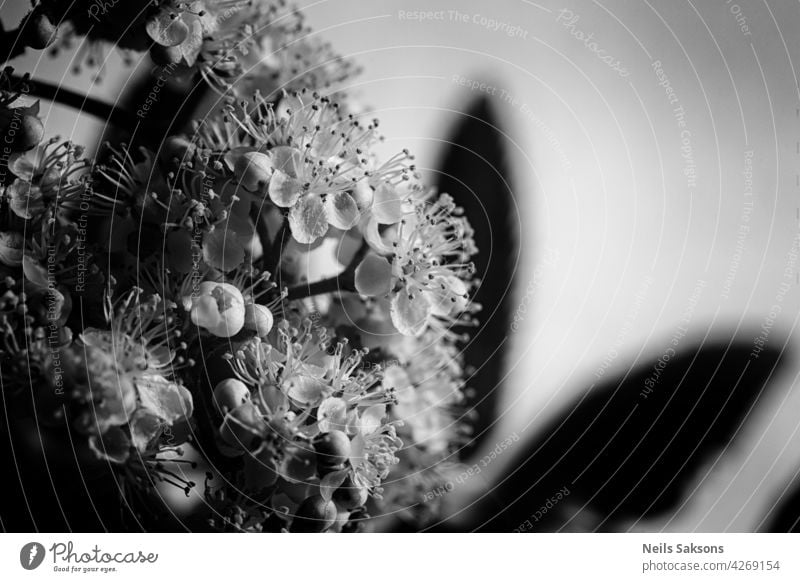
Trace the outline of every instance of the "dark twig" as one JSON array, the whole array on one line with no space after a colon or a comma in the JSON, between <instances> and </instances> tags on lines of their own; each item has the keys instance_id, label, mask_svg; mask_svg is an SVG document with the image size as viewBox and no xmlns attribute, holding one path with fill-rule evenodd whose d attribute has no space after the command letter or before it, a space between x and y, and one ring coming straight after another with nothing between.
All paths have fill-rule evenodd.
<instances>
[{"instance_id":1,"label":"dark twig","mask_svg":"<svg viewBox=\"0 0 800 582\"><path fill-rule=\"evenodd\" d=\"M88 96L39 80L26 80L16 75L9 75L10 80L17 82L25 82L28 88L28 93L41 98L68 106L95 116L114 125L122 127L134 127L137 123L136 118L126 111L112 105Z\"/></svg>"},{"instance_id":2,"label":"dark twig","mask_svg":"<svg viewBox=\"0 0 800 582\"><path fill-rule=\"evenodd\" d=\"M355 291L354 278L353 272L346 271L338 276L332 277L308 284L308 283L295 286L288 289L288 300L299 299L339 291Z\"/></svg>"}]
</instances>

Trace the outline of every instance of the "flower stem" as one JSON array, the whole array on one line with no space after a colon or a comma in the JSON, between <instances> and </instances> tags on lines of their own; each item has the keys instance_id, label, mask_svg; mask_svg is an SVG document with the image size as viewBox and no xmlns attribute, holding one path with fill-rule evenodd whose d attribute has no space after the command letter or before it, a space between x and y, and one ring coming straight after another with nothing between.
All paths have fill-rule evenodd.
<instances>
[{"instance_id":1,"label":"flower stem","mask_svg":"<svg viewBox=\"0 0 800 582\"><path fill-rule=\"evenodd\" d=\"M119 127L134 127L137 123L135 117L124 110L94 98L39 80L24 80L22 76L10 75L10 79L17 82L25 82L28 89L26 93L51 101L65 105L90 114Z\"/></svg>"}]
</instances>

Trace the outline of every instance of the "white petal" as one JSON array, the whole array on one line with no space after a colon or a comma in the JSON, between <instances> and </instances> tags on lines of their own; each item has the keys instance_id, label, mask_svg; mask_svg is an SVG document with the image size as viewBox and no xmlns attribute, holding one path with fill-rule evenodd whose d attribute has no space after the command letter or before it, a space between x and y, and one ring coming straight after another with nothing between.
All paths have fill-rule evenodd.
<instances>
[{"instance_id":1,"label":"white petal","mask_svg":"<svg viewBox=\"0 0 800 582\"><path fill-rule=\"evenodd\" d=\"M433 283L434 287L429 294L429 298L432 305L432 312L437 315L446 316L454 312L459 313L464 311L467 306L467 286L462 280L454 275L436 277Z\"/></svg>"},{"instance_id":2,"label":"white petal","mask_svg":"<svg viewBox=\"0 0 800 582\"><path fill-rule=\"evenodd\" d=\"M14 231L8 232L0 232L0 263L8 266L17 267L21 265L23 260L25 240L22 234Z\"/></svg>"},{"instance_id":3,"label":"white petal","mask_svg":"<svg viewBox=\"0 0 800 582\"><path fill-rule=\"evenodd\" d=\"M132 443L140 452L144 452L152 440L161 432L163 425L163 421L157 416L145 409L140 408L134 415L130 422L131 439Z\"/></svg>"},{"instance_id":4,"label":"white petal","mask_svg":"<svg viewBox=\"0 0 800 582\"><path fill-rule=\"evenodd\" d=\"M386 255L392 252L392 246L386 243L380 233L378 221L369 213L362 216L360 227L364 240L368 243L370 247L378 253Z\"/></svg>"},{"instance_id":5,"label":"white petal","mask_svg":"<svg viewBox=\"0 0 800 582\"><path fill-rule=\"evenodd\" d=\"M32 284L34 288L43 290L48 288L49 282L47 271L34 257L27 253L23 257L22 261L23 273L28 282Z\"/></svg>"},{"instance_id":6,"label":"white petal","mask_svg":"<svg viewBox=\"0 0 800 582\"><path fill-rule=\"evenodd\" d=\"M351 195L345 192L338 192L331 195L327 196L325 203L329 223L335 227L344 230L349 230L358 223L359 217L359 212L357 204Z\"/></svg>"},{"instance_id":7,"label":"white petal","mask_svg":"<svg viewBox=\"0 0 800 582\"><path fill-rule=\"evenodd\" d=\"M424 294L416 293L411 300L405 290L402 290L392 298L390 310L392 322L397 330L404 335L411 336L419 336L425 331L431 311L431 306Z\"/></svg>"},{"instance_id":8,"label":"white petal","mask_svg":"<svg viewBox=\"0 0 800 582\"><path fill-rule=\"evenodd\" d=\"M270 152L273 167L293 178L298 178L302 172L303 162L303 156L302 152L295 148L288 146L279 146L272 149Z\"/></svg>"},{"instance_id":9,"label":"white petal","mask_svg":"<svg viewBox=\"0 0 800 582\"><path fill-rule=\"evenodd\" d=\"M272 162L270 157L262 152L250 151L239 155L235 157L233 170L235 175L241 184L247 189L251 191L262 191L269 181L272 174Z\"/></svg>"},{"instance_id":10,"label":"white petal","mask_svg":"<svg viewBox=\"0 0 800 582\"><path fill-rule=\"evenodd\" d=\"M10 156L8 160L8 169L16 176L24 181L32 182L36 167L30 158L23 153L15 153Z\"/></svg>"},{"instance_id":11,"label":"white petal","mask_svg":"<svg viewBox=\"0 0 800 582\"><path fill-rule=\"evenodd\" d=\"M140 399L141 407L147 410L170 425L175 422L191 416L193 409L192 397L186 388L161 376L155 375L148 375L137 381L137 389Z\"/></svg>"},{"instance_id":12,"label":"white petal","mask_svg":"<svg viewBox=\"0 0 800 582\"><path fill-rule=\"evenodd\" d=\"M392 275L392 267L388 260L384 257L379 256L373 253L368 253L355 270L355 285L356 289L361 295L370 296L386 295L391 289Z\"/></svg>"},{"instance_id":13,"label":"white petal","mask_svg":"<svg viewBox=\"0 0 800 582\"><path fill-rule=\"evenodd\" d=\"M324 205L319 197L315 195L309 195L300 199L292 208L289 214L289 222L293 236L298 242L307 244L315 242L319 238L325 235L329 227L327 214Z\"/></svg>"},{"instance_id":14,"label":"white petal","mask_svg":"<svg viewBox=\"0 0 800 582\"><path fill-rule=\"evenodd\" d=\"M332 430L339 430L346 432L346 428L347 404L340 398L326 398L319 406L317 414L319 428L322 433Z\"/></svg>"},{"instance_id":15,"label":"white petal","mask_svg":"<svg viewBox=\"0 0 800 582\"><path fill-rule=\"evenodd\" d=\"M184 42L189 34L189 28L185 22L179 18L173 18L170 10L162 10L155 14L146 22L145 27L148 36L160 45L168 47L176 46Z\"/></svg>"},{"instance_id":16,"label":"white petal","mask_svg":"<svg viewBox=\"0 0 800 582\"><path fill-rule=\"evenodd\" d=\"M389 184L384 182L377 187L374 194L372 212L376 220L381 224L393 224L399 222L403 216L403 200L399 195L394 187Z\"/></svg>"},{"instance_id":17,"label":"white petal","mask_svg":"<svg viewBox=\"0 0 800 582\"><path fill-rule=\"evenodd\" d=\"M286 392L289 397L298 402L305 404L312 404L317 402L324 397L328 395L330 388L326 383L318 379L308 376L296 375L286 381Z\"/></svg>"},{"instance_id":18,"label":"white petal","mask_svg":"<svg viewBox=\"0 0 800 582\"><path fill-rule=\"evenodd\" d=\"M283 207L292 207L298 200L302 192L302 184L297 178L293 178L283 171L276 169L270 179L268 191L270 199L278 206Z\"/></svg>"},{"instance_id":19,"label":"white petal","mask_svg":"<svg viewBox=\"0 0 800 582\"><path fill-rule=\"evenodd\" d=\"M381 426L386 415L386 405L382 404L377 404L368 408L362 413L360 421L360 432L364 435L368 435L376 432Z\"/></svg>"}]
</instances>

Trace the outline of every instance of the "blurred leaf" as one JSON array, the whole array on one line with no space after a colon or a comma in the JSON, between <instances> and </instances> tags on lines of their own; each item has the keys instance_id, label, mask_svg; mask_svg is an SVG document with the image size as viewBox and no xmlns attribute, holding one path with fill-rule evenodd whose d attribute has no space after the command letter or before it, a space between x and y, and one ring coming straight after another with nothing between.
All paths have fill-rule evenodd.
<instances>
[{"instance_id":1,"label":"blurred leaf","mask_svg":"<svg viewBox=\"0 0 800 582\"><path fill-rule=\"evenodd\" d=\"M510 465L508 473L482 501L470 529L512 532L528 519L534 531L577 530L614 531L621 523L677 510L695 471L733 441L784 360L777 349L767 347L758 358L751 357L752 341L733 342L729 344L698 345L670 357L648 394L649 383L656 378L657 360L642 365L621 377L592 386L562 412L561 416L533 438L526 450ZM566 486L569 494L555 503L549 501Z\"/></svg>"},{"instance_id":2,"label":"blurred leaf","mask_svg":"<svg viewBox=\"0 0 800 582\"><path fill-rule=\"evenodd\" d=\"M463 210L475 231L475 239L479 252L474 258L478 277L483 281L473 298L484 307L478 315L480 326L471 331L472 337L464 352L466 362L476 369L468 376L466 385L475 391L468 403L477 413L473 426L475 438L467 450L473 450L488 433L497 417L497 401L503 385L503 362L510 325L510 294L520 253L506 151L507 137L502 134L497 118L486 96L481 96L470 103L455 127L439 166L437 185L439 192L449 193Z\"/></svg>"},{"instance_id":3,"label":"blurred leaf","mask_svg":"<svg viewBox=\"0 0 800 582\"><path fill-rule=\"evenodd\" d=\"M775 502L771 510L765 519L767 525L761 531L776 533L796 533L800 532L800 478L796 477L790 485L778 498ZM796 474L800 474L800 469Z\"/></svg>"}]
</instances>

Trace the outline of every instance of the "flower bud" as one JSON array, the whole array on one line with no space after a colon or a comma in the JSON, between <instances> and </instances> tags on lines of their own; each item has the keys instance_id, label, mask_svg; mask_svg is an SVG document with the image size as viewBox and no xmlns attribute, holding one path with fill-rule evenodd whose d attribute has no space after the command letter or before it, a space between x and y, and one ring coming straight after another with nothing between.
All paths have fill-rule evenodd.
<instances>
[{"instance_id":1,"label":"flower bud","mask_svg":"<svg viewBox=\"0 0 800 582\"><path fill-rule=\"evenodd\" d=\"M260 439L266 425L257 408L249 401L227 413L220 429L220 437L226 444L239 449L251 449L256 442Z\"/></svg>"},{"instance_id":2,"label":"flower bud","mask_svg":"<svg viewBox=\"0 0 800 582\"><path fill-rule=\"evenodd\" d=\"M369 185L367 179L362 179L355 184L352 193L352 195L359 209L363 211L371 207L374 199L374 191Z\"/></svg>"},{"instance_id":3,"label":"flower bud","mask_svg":"<svg viewBox=\"0 0 800 582\"><path fill-rule=\"evenodd\" d=\"M237 408L241 405L250 400L251 396L250 392L246 385L238 379L232 378L228 378L218 383L214 390L213 396L215 404L220 413L224 414Z\"/></svg>"},{"instance_id":4,"label":"flower bud","mask_svg":"<svg viewBox=\"0 0 800 582\"><path fill-rule=\"evenodd\" d=\"M192 295L184 298L184 307L190 311L190 318L194 324L204 328L218 337L230 337L238 333L244 325L245 313L244 300L240 291L232 284L206 281L200 284Z\"/></svg>"},{"instance_id":5,"label":"flower bud","mask_svg":"<svg viewBox=\"0 0 800 582\"><path fill-rule=\"evenodd\" d=\"M299 533L316 533L323 532L329 528L335 522L337 515L337 509L335 504L330 501L325 501L319 494L306 498L298 508L291 526L291 531Z\"/></svg>"},{"instance_id":6,"label":"flower bud","mask_svg":"<svg viewBox=\"0 0 800 582\"><path fill-rule=\"evenodd\" d=\"M252 453L248 453L244 460L244 472L245 485L247 489L256 492L260 491L275 484L278 478L278 470L275 461L273 452L271 448L267 447L265 443L257 450Z\"/></svg>"},{"instance_id":7,"label":"flower bud","mask_svg":"<svg viewBox=\"0 0 800 582\"><path fill-rule=\"evenodd\" d=\"M244 328L255 331L259 337L265 337L273 327L274 319L272 314L268 307L250 301L245 307L245 315Z\"/></svg>"},{"instance_id":8,"label":"flower bud","mask_svg":"<svg viewBox=\"0 0 800 582\"><path fill-rule=\"evenodd\" d=\"M317 472L316 467L316 457L313 449L306 445L285 447L285 456L281 468L281 475L286 481L305 483L313 479Z\"/></svg>"},{"instance_id":9,"label":"flower bud","mask_svg":"<svg viewBox=\"0 0 800 582\"><path fill-rule=\"evenodd\" d=\"M357 486L349 475L334 493L333 498L337 506L346 510L351 510L364 505L368 497L368 492L366 488Z\"/></svg>"},{"instance_id":10,"label":"flower bud","mask_svg":"<svg viewBox=\"0 0 800 582\"><path fill-rule=\"evenodd\" d=\"M196 150L196 145L185 136L178 135L174 135L166 138L165 142L159 153L161 159L164 163L171 164L176 157L179 162L186 162L191 160Z\"/></svg>"},{"instance_id":11,"label":"flower bud","mask_svg":"<svg viewBox=\"0 0 800 582\"><path fill-rule=\"evenodd\" d=\"M252 151L250 152L241 153L235 157L233 165L233 171L238 181L247 189L251 191L259 191L263 190L270 180L272 173L272 163L270 157L263 153Z\"/></svg>"},{"instance_id":12,"label":"flower bud","mask_svg":"<svg viewBox=\"0 0 800 582\"><path fill-rule=\"evenodd\" d=\"M339 430L333 430L318 436L314 443L318 465L335 466L343 464L349 459L351 450L351 445L349 437L343 432Z\"/></svg>"},{"instance_id":13,"label":"flower bud","mask_svg":"<svg viewBox=\"0 0 800 582\"><path fill-rule=\"evenodd\" d=\"M166 46L156 43L150 48L150 56L155 64L162 66L178 65L183 57L183 53L179 45L173 46Z\"/></svg>"}]
</instances>

